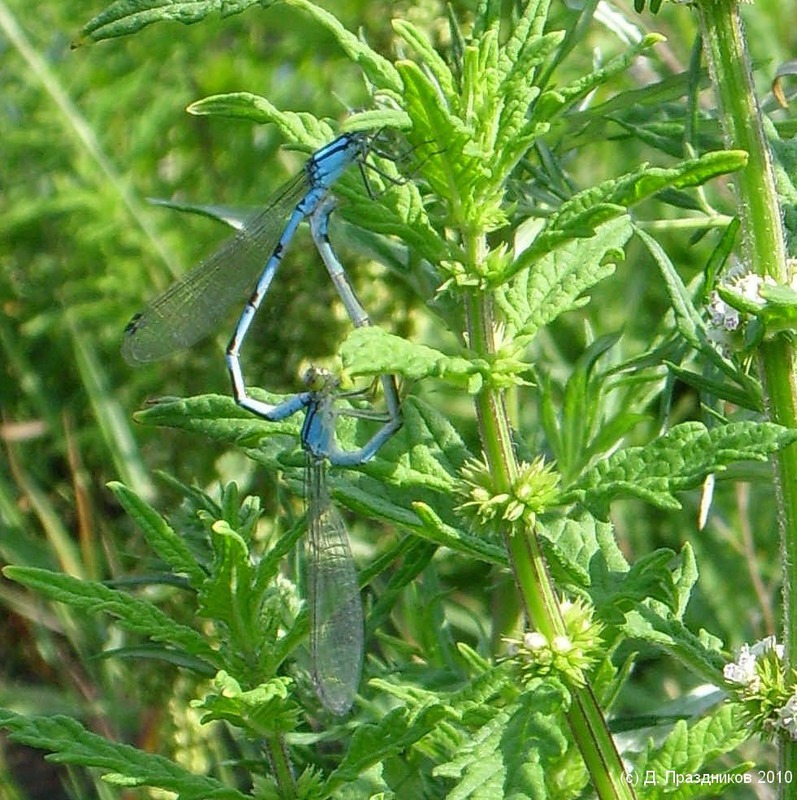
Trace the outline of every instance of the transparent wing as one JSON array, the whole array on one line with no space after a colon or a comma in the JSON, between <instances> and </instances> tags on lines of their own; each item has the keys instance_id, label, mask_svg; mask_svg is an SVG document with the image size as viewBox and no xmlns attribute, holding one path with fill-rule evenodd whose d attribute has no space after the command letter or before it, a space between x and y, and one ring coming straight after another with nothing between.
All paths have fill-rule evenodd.
<instances>
[{"instance_id":1,"label":"transparent wing","mask_svg":"<svg viewBox=\"0 0 797 800\"><path fill-rule=\"evenodd\" d=\"M126 328L122 351L124 358L131 364L153 361L190 346L211 332L222 320L226 311L233 302L245 299L273 253L286 224L286 219L309 189L307 174L304 170L279 189L270 199L266 207L213 254L186 274L133 318Z\"/></svg>"},{"instance_id":2,"label":"transparent wing","mask_svg":"<svg viewBox=\"0 0 797 800\"><path fill-rule=\"evenodd\" d=\"M311 663L316 692L326 708L337 714L345 714L352 705L359 685L363 656L363 613L356 568L352 557L344 521L332 503L327 490L325 462L309 458L306 488L308 521L307 551L308 555Z\"/></svg>"}]
</instances>

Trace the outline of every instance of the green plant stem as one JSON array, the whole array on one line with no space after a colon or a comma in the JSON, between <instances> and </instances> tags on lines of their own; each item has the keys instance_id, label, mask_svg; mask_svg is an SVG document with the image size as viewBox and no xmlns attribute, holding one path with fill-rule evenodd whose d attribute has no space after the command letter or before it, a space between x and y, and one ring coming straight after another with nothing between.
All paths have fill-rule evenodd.
<instances>
[{"instance_id":1,"label":"green plant stem","mask_svg":"<svg viewBox=\"0 0 797 800\"><path fill-rule=\"evenodd\" d=\"M591 777L597 795L606 800L632 800L636 795L625 777L625 771L598 703L589 687L572 690L572 703L567 712L568 723ZM521 526L507 528L505 540L517 585L528 617L538 631L550 639L563 632L564 628L553 584L548 573L533 522L525 529ZM512 442L510 425L502 392L486 385L476 396L475 403L482 446L498 492L509 491L518 472L518 466ZM469 293L466 297L466 315L469 346L477 357L489 359L495 352L493 305L490 297L481 293ZM483 236L469 239L468 254L474 266L483 262L486 245ZM479 271L474 267L472 275Z\"/></svg>"},{"instance_id":2,"label":"green plant stem","mask_svg":"<svg viewBox=\"0 0 797 800\"><path fill-rule=\"evenodd\" d=\"M280 791L280 797L288 800L296 796L296 788L292 766L283 737L273 733L265 736L265 747L272 773Z\"/></svg>"},{"instance_id":3,"label":"green plant stem","mask_svg":"<svg viewBox=\"0 0 797 800\"><path fill-rule=\"evenodd\" d=\"M769 276L779 283L789 282L781 217L770 152L762 125L762 117L756 99L737 0L705 0L698 4L702 31L713 82L719 103L720 117L728 147L747 150L749 157L748 166L736 174L739 197L738 213L742 223L743 239L743 256L748 267L762 276ZM795 605L795 587L797 583L797 448L793 445L780 451L775 461L778 511L783 566L784 638L787 667L797 667L797 609ZM794 348L784 335L762 344L758 354L763 381L766 407L772 420L787 427L797 427L797 382L795 378ZM781 742L781 769L797 770L797 744L784 736ZM785 784L781 785L781 797L797 797L797 784Z\"/></svg>"}]
</instances>

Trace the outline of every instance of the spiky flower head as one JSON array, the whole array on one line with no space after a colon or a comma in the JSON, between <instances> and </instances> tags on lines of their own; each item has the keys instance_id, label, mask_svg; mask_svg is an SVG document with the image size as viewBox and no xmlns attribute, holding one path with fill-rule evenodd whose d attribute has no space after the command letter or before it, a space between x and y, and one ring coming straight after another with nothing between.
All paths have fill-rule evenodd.
<instances>
[{"instance_id":1,"label":"spiky flower head","mask_svg":"<svg viewBox=\"0 0 797 800\"><path fill-rule=\"evenodd\" d=\"M473 459L466 462L462 469L463 488L462 493L464 501L459 508L464 514L474 516L479 525L491 528L497 533L506 523L515 523L522 519L529 520L536 514L555 504L559 495L559 475L552 465L545 465L544 458L540 457L530 463L521 462L517 475L507 491L498 491L493 475L484 461Z\"/></svg>"},{"instance_id":2,"label":"spiky flower head","mask_svg":"<svg viewBox=\"0 0 797 800\"><path fill-rule=\"evenodd\" d=\"M593 618L593 608L583 600L578 599L574 601L563 600L560 605L564 631L550 639L538 631L527 632L521 639L509 639L511 657L519 664L525 680L553 675L558 676L567 684L573 687L585 686L589 671L602 656L603 644L601 636L603 625Z\"/></svg>"},{"instance_id":3,"label":"spiky flower head","mask_svg":"<svg viewBox=\"0 0 797 800\"><path fill-rule=\"evenodd\" d=\"M743 644L735 661L726 665L723 671L724 677L732 687L732 691L742 704L749 724L763 736L772 737L784 732L797 742L797 674L794 670L786 671L783 659L784 650L782 645L777 644L773 635L752 645Z\"/></svg>"}]
</instances>

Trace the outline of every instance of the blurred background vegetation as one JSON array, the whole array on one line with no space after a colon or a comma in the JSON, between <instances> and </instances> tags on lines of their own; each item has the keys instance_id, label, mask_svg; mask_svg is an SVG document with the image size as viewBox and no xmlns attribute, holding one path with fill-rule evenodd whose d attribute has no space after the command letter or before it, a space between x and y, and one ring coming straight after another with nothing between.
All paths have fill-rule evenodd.
<instances>
[{"instance_id":1,"label":"blurred background vegetation","mask_svg":"<svg viewBox=\"0 0 797 800\"><path fill-rule=\"evenodd\" d=\"M208 489L235 478L243 492L258 494L273 517L280 510L278 478L255 471L244 458L178 432L143 429L131 417L149 398L229 391L222 354L228 331L175 359L133 370L118 355L122 330L132 314L227 235L216 222L149 205L148 198L255 208L304 161L284 148L274 129L184 114L189 103L217 92L248 91L266 96L276 107L342 119L348 109L369 105L367 87L330 38L299 12L279 6L187 27L176 23L151 26L137 36L70 50L81 25L104 7L102 1L0 0L0 389L0 561L45 566L104 581L147 572L150 556L104 485L118 478L168 512L180 501L155 469ZM53 608L4 581L0 585L0 705L41 713L63 711L81 718L103 734L153 749L191 749L189 740L164 746L165 731L189 730L177 685L155 664L95 657L114 645L102 623ZM677 549L688 536L698 554L702 578L688 617L693 630L704 626L733 646L776 630L778 566L770 481L719 484L708 529L696 532L697 496L685 498L683 513L667 514L633 502L619 505L613 519L630 558L662 545ZM295 391L302 366L331 358L348 327L305 231L301 232L277 279L246 352L250 383L282 391ZM565 316L538 340L536 357L555 378L566 379L587 343L587 332L622 333L622 357L644 351L668 307L655 268L634 244L615 276L598 288L587 308ZM696 33L690 10L667 3L658 16L634 14L631 0L601 5L603 22L594 19L565 65L569 81L627 47L618 34L625 22L668 36L653 60L640 60L612 90L630 90L687 70ZM564 154L561 166L576 189L630 170L644 160L667 166L668 156L651 148L641 131L683 124L684 105L678 100L655 109L639 108L638 132L608 121L585 131L560 130L547 146ZM339 236L335 241L373 318L389 330L435 344L429 318L409 289ZM445 3L332 0L325 4L352 30L361 30L374 48L394 52L390 17L409 17L445 48L449 38ZM760 0L745 11L761 96L766 97L774 70L797 50L797 27L784 23L784 6L775 0ZM650 202L641 209L687 282L701 270L714 240L692 240L693 229L673 209ZM30 766L33 756L15 747L0 767L0 797L61 797L45 771ZM651 651L649 672L640 670L628 695L629 713L641 713L664 694L685 692L684 672ZM472 445L476 442L471 406L454 397L432 396ZM671 397L670 421L700 417L697 394L682 387ZM489 579L442 563L441 572L455 595ZM550 28L571 26L578 2L554 2ZM734 202L726 186L712 186L712 202L730 215ZM467 21L474 2L454 2L454 14ZM97 797L72 776L72 796ZM749 574L728 574L741 563L749 564ZM534 411L520 410L524 421L533 424Z\"/></svg>"}]
</instances>

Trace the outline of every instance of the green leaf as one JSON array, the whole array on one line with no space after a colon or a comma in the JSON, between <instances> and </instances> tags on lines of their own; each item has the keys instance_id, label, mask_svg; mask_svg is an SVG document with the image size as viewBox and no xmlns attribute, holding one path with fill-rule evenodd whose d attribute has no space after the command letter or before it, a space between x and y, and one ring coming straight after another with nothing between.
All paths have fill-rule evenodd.
<instances>
[{"instance_id":1,"label":"green leaf","mask_svg":"<svg viewBox=\"0 0 797 800\"><path fill-rule=\"evenodd\" d=\"M674 613L677 619L683 619L692 592L697 582L699 575L694 549L689 542L684 542L681 551L681 563L675 574L675 601Z\"/></svg>"},{"instance_id":2,"label":"green leaf","mask_svg":"<svg viewBox=\"0 0 797 800\"><path fill-rule=\"evenodd\" d=\"M717 686L722 686L724 681L722 672L726 662L715 642L695 635L667 609L656 603L647 604L639 603L635 609L626 613L622 629L627 637L639 639L660 648L685 664L705 681Z\"/></svg>"},{"instance_id":3,"label":"green leaf","mask_svg":"<svg viewBox=\"0 0 797 800\"><path fill-rule=\"evenodd\" d=\"M475 362L456 356L449 356L428 346L417 344L388 333L378 326L355 328L340 346L339 354L345 369L354 376L368 376L384 374L399 374L410 380L419 380L430 377L438 378L452 384L475 392L481 387L481 372L487 370L487 364Z\"/></svg>"},{"instance_id":4,"label":"green leaf","mask_svg":"<svg viewBox=\"0 0 797 800\"><path fill-rule=\"evenodd\" d=\"M9 566L2 569L5 576L32 589L53 601L61 602L89 613L107 613L118 619L121 626L127 630L147 636L153 640L177 646L189 654L204 660L209 664L219 667L218 654L199 633L192 629L177 623L152 604L126 593L109 588L101 584L77 579L71 576L41 569Z\"/></svg>"},{"instance_id":5,"label":"green leaf","mask_svg":"<svg viewBox=\"0 0 797 800\"><path fill-rule=\"evenodd\" d=\"M560 716L569 699L563 689L552 682L544 682L526 690L517 703L494 716L459 748L453 760L435 767L434 775L459 781L446 796L448 800L492 800L498 797L520 800L527 798L547 798L545 783L546 768L567 750L567 739L563 734L560 723Z\"/></svg>"},{"instance_id":6,"label":"green leaf","mask_svg":"<svg viewBox=\"0 0 797 800\"><path fill-rule=\"evenodd\" d=\"M591 584L591 575L600 570L606 572L621 574L627 573L629 569L628 563L617 545L613 527L610 522L602 522L586 512L582 511L571 517L550 519L545 515L539 516L538 523L542 542L553 569L564 571L563 582L586 588Z\"/></svg>"},{"instance_id":7,"label":"green leaf","mask_svg":"<svg viewBox=\"0 0 797 800\"><path fill-rule=\"evenodd\" d=\"M283 421L271 422L259 419L237 405L229 395L210 395L177 400L170 399L158 402L135 414L136 421L145 424L176 428L201 434L219 442L263 451L263 456L276 459L276 454L281 453L292 443L298 446L301 421L298 415ZM269 403L278 403L287 397L254 389L251 393L255 397Z\"/></svg>"},{"instance_id":8,"label":"green leaf","mask_svg":"<svg viewBox=\"0 0 797 800\"><path fill-rule=\"evenodd\" d=\"M373 765L390 757L406 751L419 740L431 732L446 715L445 708L439 703L422 708L418 713L411 713L405 708L395 708L384 715L377 724L363 724L355 729L349 748L337 769L330 775L325 787L329 791L359 778L360 774Z\"/></svg>"},{"instance_id":9,"label":"green leaf","mask_svg":"<svg viewBox=\"0 0 797 800\"><path fill-rule=\"evenodd\" d=\"M526 74L526 69L528 65L524 63L523 55L528 52L529 48L547 38L544 34L544 29L547 21L550 4L550 0L543 0L526 4L511 34L499 56L499 67L512 85L511 79L516 76Z\"/></svg>"},{"instance_id":10,"label":"green leaf","mask_svg":"<svg viewBox=\"0 0 797 800\"><path fill-rule=\"evenodd\" d=\"M397 162L374 158L373 152L366 166L376 167L366 171L370 192L364 191L360 175L355 176L356 183L345 178L335 185L335 194L346 200L340 206L340 215L358 228L374 232L382 237L378 244L380 250L391 244L401 252L399 271L403 280L411 283L419 278L415 273L423 266L417 263L420 258L428 262L427 269L446 258L448 246L431 224L424 200L416 184L398 173ZM437 289L440 280L435 274L430 291L421 294L428 296ZM333 240L341 238L335 231L333 222ZM380 175L387 176L383 181Z\"/></svg>"},{"instance_id":11,"label":"green leaf","mask_svg":"<svg viewBox=\"0 0 797 800\"><path fill-rule=\"evenodd\" d=\"M420 30L409 21L400 19L393 19L392 25L395 32L408 44L413 48L436 81L440 92L444 98L453 97L456 92L454 76L446 63L437 51L425 33Z\"/></svg>"},{"instance_id":12,"label":"green leaf","mask_svg":"<svg viewBox=\"0 0 797 800\"><path fill-rule=\"evenodd\" d=\"M700 352L718 371L728 379L726 389L719 384L713 392L711 378L693 379L696 385L704 384L706 389L717 397L738 397L744 407L759 409L763 407L763 398L760 383L748 375L745 370L721 354L710 338L704 319L696 307L690 291L683 283L674 265L658 242L641 229L636 228L635 232L651 254L660 270L670 299L678 330L690 345ZM689 373L684 372L684 377L688 377Z\"/></svg>"},{"instance_id":13,"label":"green leaf","mask_svg":"<svg viewBox=\"0 0 797 800\"><path fill-rule=\"evenodd\" d=\"M606 181L577 194L564 203L549 219L545 229L535 239L533 243L520 254L501 277L502 283L539 260L546 254L572 240L592 236L598 225L626 213L627 208L666 188L681 188L700 185L713 177L740 169L746 164L747 154L742 151L720 151L707 154L699 158L685 161L673 168L656 168L645 165L626 175Z\"/></svg>"},{"instance_id":14,"label":"green leaf","mask_svg":"<svg viewBox=\"0 0 797 800\"><path fill-rule=\"evenodd\" d=\"M797 440L797 432L771 423L737 422L724 425L709 430L700 422L689 422L675 426L663 436L648 445L624 449L603 460L592 468L563 493L563 502L581 502L600 518L605 518L612 500L619 497L636 497L663 509L677 509L681 507L674 493L700 486L708 474L722 472L735 461L754 460L763 461L775 451Z\"/></svg>"},{"instance_id":15,"label":"green leaf","mask_svg":"<svg viewBox=\"0 0 797 800\"><path fill-rule=\"evenodd\" d=\"M495 159L492 180L496 186L502 185L510 176L511 172L536 139L549 130L548 122L529 118L529 109L540 94L540 89L535 84L537 67L548 59L551 54L560 46L564 36L564 32L556 31L543 35L539 27L540 12L545 13L543 8L548 3L529 3L499 57L500 68L506 72L497 93L503 102L495 104L498 113L496 137L493 149Z\"/></svg>"},{"instance_id":16,"label":"green leaf","mask_svg":"<svg viewBox=\"0 0 797 800\"><path fill-rule=\"evenodd\" d=\"M212 526L211 541L216 556L211 570L198 595L198 611L200 615L224 624L227 630L226 646L233 651L239 651L243 648L248 652L257 634L256 620L258 609L251 596L254 571L251 563L249 549L242 537L225 522L218 521Z\"/></svg>"},{"instance_id":17,"label":"green leaf","mask_svg":"<svg viewBox=\"0 0 797 800\"><path fill-rule=\"evenodd\" d=\"M223 720L232 725L246 731L252 739L295 731L302 710L291 698L289 690L291 679L283 677L274 678L247 691L242 690L238 682L222 670L214 677L213 688L217 691L207 695L200 701L193 703L194 707L205 713L200 721L204 724L213 720Z\"/></svg>"},{"instance_id":18,"label":"green leaf","mask_svg":"<svg viewBox=\"0 0 797 800\"><path fill-rule=\"evenodd\" d=\"M676 605L689 588L686 581L676 589L672 566L675 555L670 549L658 549L641 557L630 566L617 546L612 524L598 520L582 511L577 517L551 520L542 515L538 521L542 544L552 571L560 583L588 593L600 618L615 626L622 621L624 611L650 599L658 600L663 608L670 608ZM684 563L691 564L691 549Z\"/></svg>"},{"instance_id":19,"label":"green leaf","mask_svg":"<svg viewBox=\"0 0 797 800\"><path fill-rule=\"evenodd\" d=\"M423 166L421 172L434 194L453 203L470 194L472 186L487 175L486 167L477 154L470 154L474 136L472 129L457 116L448 105L450 98L441 98L434 83L418 65L410 61L399 61L397 67L404 85L404 101L406 110L413 121L413 135L416 141L428 143L429 150L433 153Z\"/></svg>"},{"instance_id":20,"label":"green leaf","mask_svg":"<svg viewBox=\"0 0 797 800\"><path fill-rule=\"evenodd\" d=\"M10 731L10 739L27 745L52 752L49 760L59 763L85 766L100 769L111 782L128 786L152 786L176 793L179 800L246 800L250 796L225 786L213 778L191 773L183 767L161 756L144 752L128 745L113 742L87 731L75 720L62 716L24 717L5 709L0 709L0 725Z\"/></svg>"},{"instance_id":21,"label":"green leaf","mask_svg":"<svg viewBox=\"0 0 797 800\"><path fill-rule=\"evenodd\" d=\"M586 303L589 298L581 298L582 293L615 272L612 259L623 258L623 248L630 236L632 230L628 216L623 215L596 228L587 238L574 238L566 233L558 249L535 257L534 262L520 268L519 274L507 285L498 290L496 300L517 335L531 338L543 327L564 313ZM525 262L524 256L519 256L514 265Z\"/></svg>"},{"instance_id":22,"label":"green leaf","mask_svg":"<svg viewBox=\"0 0 797 800\"><path fill-rule=\"evenodd\" d=\"M747 152L739 150L723 150L707 153L697 158L684 161L672 168L661 168L646 166L617 180L610 202L614 202L627 206L634 205L666 188L677 189L699 186L716 177L736 171L745 167L748 159Z\"/></svg>"},{"instance_id":23,"label":"green leaf","mask_svg":"<svg viewBox=\"0 0 797 800\"><path fill-rule=\"evenodd\" d=\"M83 26L79 36L73 44L74 47L106 39L132 34L155 22L169 20L189 24L196 23L217 12L223 17L239 13L253 5L264 7L272 4L274 0L117 0Z\"/></svg>"},{"instance_id":24,"label":"green leaf","mask_svg":"<svg viewBox=\"0 0 797 800\"><path fill-rule=\"evenodd\" d=\"M658 747L650 743L636 766L640 774L656 774L654 786L663 788L653 790L652 798L673 796L672 791L665 791L670 775L687 776L704 772L705 765L720 756L731 752L749 738L749 731L742 706L736 703L724 704L707 717L691 725L683 720L676 723L673 730ZM717 787L734 784L717 782L694 787L683 785L683 788L695 790L677 794L679 798L706 796L716 796Z\"/></svg>"},{"instance_id":25,"label":"green leaf","mask_svg":"<svg viewBox=\"0 0 797 800\"><path fill-rule=\"evenodd\" d=\"M664 363L672 375L685 383L710 397L725 400L734 405L761 413L764 411L763 398L760 385L751 375L747 383L752 387L742 388L730 380L720 377L712 378L681 367L671 362L665 360Z\"/></svg>"},{"instance_id":26,"label":"green leaf","mask_svg":"<svg viewBox=\"0 0 797 800\"><path fill-rule=\"evenodd\" d=\"M207 576L204 570L194 557L184 538L177 534L160 514L136 494L120 483L111 481L108 486L128 514L141 529L150 547L171 569L176 575L186 575L191 586L196 589L204 582Z\"/></svg>"},{"instance_id":27,"label":"green leaf","mask_svg":"<svg viewBox=\"0 0 797 800\"><path fill-rule=\"evenodd\" d=\"M502 566L508 566L508 557L504 547L483 537L467 533L453 526L444 523L431 507L423 503L415 502L411 505L421 521L421 524L412 526L413 533L438 544L486 562Z\"/></svg>"},{"instance_id":28,"label":"green leaf","mask_svg":"<svg viewBox=\"0 0 797 800\"><path fill-rule=\"evenodd\" d=\"M367 110L357 111L349 114L342 122L340 126L340 132L367 132L380 131L384 129L391 129L402 130L411 128L412 122L409 116L403 111L387 108L379 108Z\"/></svg>"},{"instance_id":29,"label":"green leaf","mask_svg":"<svg viewBox=\"0 0 797 800\"><path fill-rule=\"evenodd\" d=\"M188 113L197 116L214 116L252 121L259 124L275 124L284 138L290 143L301 145L309 152L313 152L332 140L336 134L331 125L306 112L285 112L278 109L265 98L248 92L236 92L210 96L194 102L187 107Z\"/></svg>"},{"instance_id":30,"label":"green leaf","mask_svg":"<svg viewBox=\"0 0 797 800\"><path fill-rule=\"evenodd\" d=\"M374 604L368 617L367 635L371 635L388 621L403 591L417 579L429 565L437 550L437 546L418 538L411 537L407 545L394 548L401 551L401 559L394 562L394 568L386 585L382 585L378 599ZM360 574L361 581L367 577L364 573L372 574L370 567ZM388 564L382 563L380 567L387 568ZM436 644L440 641L439 636L434 643Z\"/></svg>"}]
</instances>

